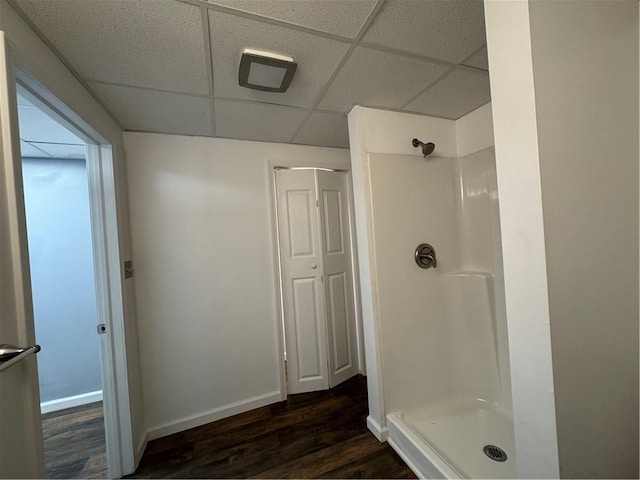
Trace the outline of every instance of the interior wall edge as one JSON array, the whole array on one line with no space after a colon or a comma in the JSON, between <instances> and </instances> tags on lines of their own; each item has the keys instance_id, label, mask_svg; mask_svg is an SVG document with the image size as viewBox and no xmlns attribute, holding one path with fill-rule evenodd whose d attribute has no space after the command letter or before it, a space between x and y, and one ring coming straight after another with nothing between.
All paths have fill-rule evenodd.
<instances>
[{"instance_id":1,"label":"interior wall edge","mask_svg":"<svg viewBox=\"0 0 640 480\"><path fill-rule=\"evenodd\" d=\"M500 218L504 275L515 438L518 476L524 478L558 478L559 472L549 308L541 188L530 29L529 2L503 2L496 0L486 0L485 9L498 190L500 197Z\"/></svg>"},{"instance_id":2,"label":"interior wall edge","mask_svg":"<svg viewBox=\"0 0 640 480\"><path fill-rule=\"evenodd\" d=\"M372 233L370 206L370 194L368 176L368 156L366 139L364 134L366 126L366 109L357 106L352 109L348 116L349 137L352 172L354 207L354 216L357 233L356 237L360 285L360 295L366 369L368 378L367 384L369 409L368 425L379 425L380 429L374 428L374 432L386 427L386 415L382 385L382 374L380 340L374 291L375 265L373 260ZM378 440L383 441L381 435Z\"/></svg>"}]
</instances>

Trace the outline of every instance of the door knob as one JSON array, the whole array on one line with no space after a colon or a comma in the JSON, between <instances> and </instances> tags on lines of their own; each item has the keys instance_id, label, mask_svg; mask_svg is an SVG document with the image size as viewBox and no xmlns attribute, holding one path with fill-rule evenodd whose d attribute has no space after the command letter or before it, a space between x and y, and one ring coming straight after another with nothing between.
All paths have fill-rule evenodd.
<instances>
[{"instance_id":1,"label":"door knob","mask_svg":"<svg viewBox=\"0 0 640 480\"><path fill-rule=\"evenodd\" d=\"M317 267L317 265L316 264L312 264L311 267L312 269L316 269Z\"/></svg>"}]
</instances>

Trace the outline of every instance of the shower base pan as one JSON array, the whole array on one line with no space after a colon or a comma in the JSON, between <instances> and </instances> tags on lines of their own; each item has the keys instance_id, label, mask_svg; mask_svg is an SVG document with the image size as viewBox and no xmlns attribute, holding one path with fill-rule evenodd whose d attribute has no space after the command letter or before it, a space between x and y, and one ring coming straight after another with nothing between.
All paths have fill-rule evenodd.
<instances>
[{"instance_id":1,"label":"shower base pan","mask_svg":"<svg viewBox=\"0 0 640 480\"><path fill-rule=\"evenodd\" d=\"M516 478L515 458L512 417L509 413L496 406L480 400L468 399L453 399L441 404L423 407L407 412L398 412L387 415L388 429L388 442L414 472L421 478ZM498 447L506 453L506 460L497 461L490 458L484 451L484 447L489 445ZM495 450L487 449L492 454Z\"/></svg>"}]
</instances>

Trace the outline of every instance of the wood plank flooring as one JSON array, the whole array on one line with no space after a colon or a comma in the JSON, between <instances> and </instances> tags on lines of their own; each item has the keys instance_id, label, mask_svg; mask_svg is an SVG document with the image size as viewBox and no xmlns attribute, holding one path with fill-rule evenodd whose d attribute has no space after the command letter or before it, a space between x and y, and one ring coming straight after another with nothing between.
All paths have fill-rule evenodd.
<instances>
[{"instance_id":1,"label":"wood plank flooring","mask_svg":"<svg viewBox=\"0 0 640 480\"><path fill-rule=\"evenodd\" d=\"M42 419L45 451L45 464L48 477L55 479L67 478L71 479L84 478L107 478L105 435L102 402L97 402L89 404L42 415Z\"/></svg>"},{"instance_id":2,"label":"wood plank flooring","mask_svg":"<svg viewBox=\"0 0 640 480\"><path fill-rule=\"evenodd\" d=\"M358 376L331 390L306 394L292 395L285 401L152 441L148 445L137 471L127 478L416 478L411 471L387 444L379 443L366 427L367 405L365 377Z\"/></svg>"}]
</instances>

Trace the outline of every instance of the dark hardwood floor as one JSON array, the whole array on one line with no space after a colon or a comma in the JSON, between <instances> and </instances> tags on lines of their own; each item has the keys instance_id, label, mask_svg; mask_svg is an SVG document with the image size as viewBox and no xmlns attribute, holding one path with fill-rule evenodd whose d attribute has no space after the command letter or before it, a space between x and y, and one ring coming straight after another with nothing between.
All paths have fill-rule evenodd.
<instances>
[{"instance_id":1,"label":"dark hardwood floor","mask_svg":"<svg viewBox=\"0 0 640 480\"><path fill-rule=\"evenodd\" d=\"M54 479L103 478L107 478L104 424L102 401L86 405L49 413L42 416L45 452L45 464L48 477Z\"/></svg>"},{"instance_id":2,"label":"dark hardwood floor","mask_svg":"<svg viewBox=\"0 0 640 480\"><path fill-rule=\"evenodd\" d=\"M127 478L416 478L411 471L387 444L379 443L366 427L367 405L365 377L358 376L331 390L306 394L292 395L285 401L152 441L148 445L137 471Z\"/></svg>"}]
</instances>

